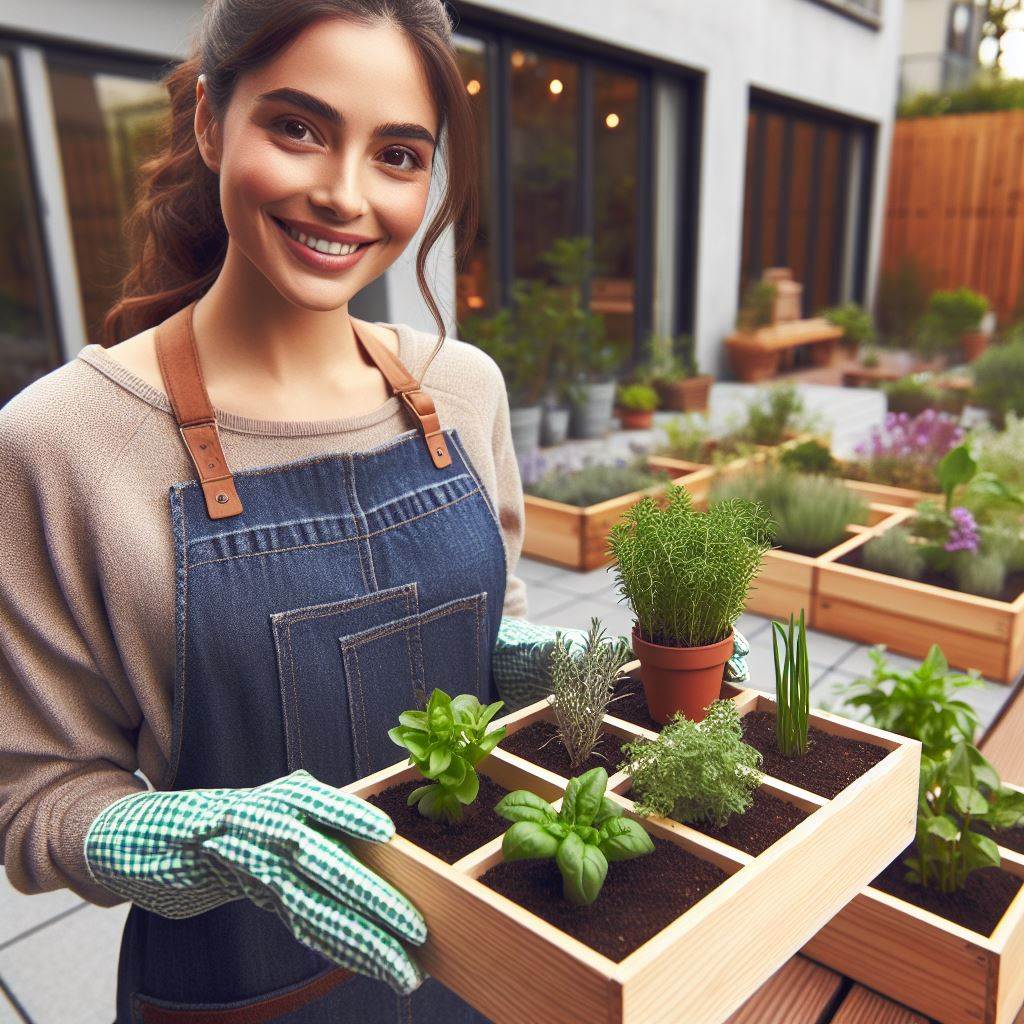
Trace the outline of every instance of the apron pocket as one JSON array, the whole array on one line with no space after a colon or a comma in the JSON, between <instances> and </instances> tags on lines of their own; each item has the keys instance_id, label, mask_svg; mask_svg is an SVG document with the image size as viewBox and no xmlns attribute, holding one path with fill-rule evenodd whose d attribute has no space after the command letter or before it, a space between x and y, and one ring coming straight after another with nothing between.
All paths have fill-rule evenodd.
<instances>
[{"instance_id":1,"label":"apron pocket","mask_svg":"<svg viewBox=\"0 0 1024 1024\"><path fill-rule=\"evenodd\" d=\"M186 1003L157 999L136 991L131 999L133 1024L265 1024L304 1024L337 1019L338 1005L334 999L325 1000L323 1008L314 1004L340 985L359 984L366 985L369 979L361 978L341 966L333 966L309 979L243 1000L226 1003Z\"/></svg>"}]
</instances>

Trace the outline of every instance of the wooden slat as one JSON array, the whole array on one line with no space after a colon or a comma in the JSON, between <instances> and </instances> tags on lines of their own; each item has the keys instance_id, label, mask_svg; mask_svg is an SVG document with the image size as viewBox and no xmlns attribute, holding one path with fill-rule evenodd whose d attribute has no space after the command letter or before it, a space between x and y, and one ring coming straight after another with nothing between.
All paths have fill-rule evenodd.
<instances>
[{"instance_id":1,"label":"wooden slat","mask_svg":"<svg viewBox=\"0 0 1024 1024\"><path fill-rule=\"evenodd\" d=\"M849 993L832 1019L832 1024L928 1024L928 1019L859 986L855 986Z\"/></svg>"},{"instance_id":2,"label":"wooden slat","mask_svg":"<svg viewBox=\"0 0 1024 1024\"><path fill-rule=\"evenodd\" d=\"M981 748L986 757L992 762L1005 782L1024 785L1024 689L1018 684L1015 692L983 740Z\"/></svg>"},{"instance_id":3,"label":"wooden slat","mask_svg":"<svg viewBox=\"0 0 1024 1024\"><path fill-rule=\"evenodd\" d=\"M727 1024L818 1024L843 984L841 976L800 956L791 959L758 990L738 1011L728 1018Z\"/></svg>"}]
</instances>

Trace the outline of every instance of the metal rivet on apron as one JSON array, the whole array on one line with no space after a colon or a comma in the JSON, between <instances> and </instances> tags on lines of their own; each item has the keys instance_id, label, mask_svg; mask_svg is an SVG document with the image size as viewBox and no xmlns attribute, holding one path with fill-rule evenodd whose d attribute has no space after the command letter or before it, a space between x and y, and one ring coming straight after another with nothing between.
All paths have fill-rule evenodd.
<instances>
[{"instance_id":1,"label":"metal rivet on apron","mask_svg":"<svg viewBox=\"0 0 1024 1024\"><path fill-rule=\"evenodd\" d=\"M443 452L440 448L436 450L438 455L440 456L443 455Z\"/></svg>"},{"instance_id":2,"label":"metal rivet on apron","mask_svg":"<svg viewBox=\"0 0 1024 1024\"><path fill-rule=\"evenodd\" d=\"M215 463L214 462L210 462L209 464L208 462L208 468L212 468L211 469L215 467Z\"/></svg>"},{"instance_id":3,"label":"metal rivet on apron","mask_svg":"<svg viewBox=\"0 0 1024 1024\"><path fill-rule=\"evenodd\" d=\"M205 443L201 443L200 446L201 449L204 450L207 448L207 444Z\"/></svg>"},{"instance_id":4,"label":"metal rivet on apron","mask_svg":"<svg viewBox=\"0 0 1024 1024\"><path fill-rule=\"evenodd\" d=\"M216 495L216 500L220 503L227 503L230 499L228 495L223 492L221 492Z\"/></svg>"}]
</instances>

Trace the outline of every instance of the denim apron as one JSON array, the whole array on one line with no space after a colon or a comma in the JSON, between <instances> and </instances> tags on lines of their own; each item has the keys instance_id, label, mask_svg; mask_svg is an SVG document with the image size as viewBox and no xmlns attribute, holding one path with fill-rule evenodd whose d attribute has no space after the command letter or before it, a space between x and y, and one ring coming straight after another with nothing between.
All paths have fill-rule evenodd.
<instances>
[{"instance_id":1,"label":"denim apron","mask_svg":"<svg viewBox=\"0 0 1024 1024\"><path fill-rule=\"evenodd\" d=\"M476 694L484 704L496 698L490 664L505 594L506 566L498 518L454 428L440 429L432 401L395 357L374 338L356 338L416 418L417 426L372 449L351 453L332 452L232 474L227 468L195 350L191 321L193 302L157 328L157 352L167 392L198 477L168 489L176 566L176 654L171 761L165 790L256 786L301 768L337 788L404 759L387 734L402 711L422 705L433 688ZM410 997L397 996L384 982L353 974L297 940L280 917L242 898L187 919L168 919L132 904L120 946L116 1024L403 1024L478 1024L486 1019L430 976Z\"/></svg>"}]
</instances>

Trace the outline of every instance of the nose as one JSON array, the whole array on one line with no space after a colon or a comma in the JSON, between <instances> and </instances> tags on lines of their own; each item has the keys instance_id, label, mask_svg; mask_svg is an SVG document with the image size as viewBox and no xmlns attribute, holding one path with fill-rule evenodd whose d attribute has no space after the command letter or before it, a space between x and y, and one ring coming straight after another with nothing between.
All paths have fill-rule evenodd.
<instances>
[{"instance_id":1,"label":"nose","mask_svg":"<svg viewBox=\"0 0 1024 1024\"><path fill-rule=\"evenodd\" d=\"M362 177L363 169L356 161L331 161L325 164L323 177L310 193L310 202L326 216L331 215L339 221L348 222L366 213L368 209L366 191Z\"/></svg>"}]
</instances>

